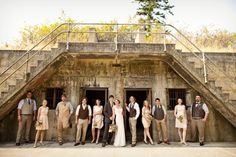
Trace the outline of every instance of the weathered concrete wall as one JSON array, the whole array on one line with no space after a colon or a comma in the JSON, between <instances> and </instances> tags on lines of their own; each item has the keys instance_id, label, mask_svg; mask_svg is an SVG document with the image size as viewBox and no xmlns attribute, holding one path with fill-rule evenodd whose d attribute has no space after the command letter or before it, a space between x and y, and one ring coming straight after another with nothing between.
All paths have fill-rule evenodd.
<instances>
[{"instance_id":1,"label":"weathered concrete wall","mask_svg":"<svg viewBox=\"0 0 236 157\"><path fill-rule=\"evenodd\" d=\"M190 105L194 99L196 91L192 89L165 63L161 61L141 60L131 60L125 59L121 60L121 67L112 67L113 60L105 59L81 59L75 56L71 58L63 64L63 66L59 67L59 72L35 90L34 94L39 105L45 97L45 89L51 87L59 87L64 88L65 92L68 96L74 108L79 104L83 91L82 87L103 87L108 88L108 95L112 94L123 102L124 98L124 88L147 88L151 89L152 96L152 102L156 97L160 98L163 105L167 106L168 101L167 88L184 88L187 90L186 97L186 101L187 105ZM210 114L206 126L206 141L236 141L236 130L227 120L223 118L221 114L214 110L209 102L207 102L210 110ZM14 110L10 115L5 118L0 124L0 141L15 140L16 130L17 129L16 114ZM46 138L48 140L56 140L56 119L54 110L51 110L49 114L50 128L47 133ZM168 111L168 128L170 141L177 141L178 139L177 132L175 128L173 111ZM73 128L69 129L65 138L68 140L73 141L75 137L75 133L76 129L74 124ZM156 131L155 123L153 123L152 130L154 138L156 140ZM190 127L188 127L188 138L190 135ZM32 138L34 134L32 131Z\"/></svg>"}]
</instances>

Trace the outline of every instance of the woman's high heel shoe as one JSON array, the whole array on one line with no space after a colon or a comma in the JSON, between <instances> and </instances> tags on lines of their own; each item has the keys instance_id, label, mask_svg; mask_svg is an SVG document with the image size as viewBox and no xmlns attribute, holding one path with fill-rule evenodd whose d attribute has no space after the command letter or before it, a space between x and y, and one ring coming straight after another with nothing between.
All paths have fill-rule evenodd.
<instances>
[{"instance_id":1,"label":"woman's high heel shoe","mask_svg":"<svg viewBox=\"0 0 236 157\"><path fill-rule=\"evenodd\" d=\"M154 144L152 140L150 140L150 144L153 145L154 145Z\"/></svg>"},{"instance_id":2,"label":"woman's high heel shoe","mask_svg":"<svg viewBox=\"0 0 236 157\"><path fill-rule=\"evenodd\" d=\"M144 142L145 144L149 144L148 143L145 139Z\"/></svg>"}]
</instances>

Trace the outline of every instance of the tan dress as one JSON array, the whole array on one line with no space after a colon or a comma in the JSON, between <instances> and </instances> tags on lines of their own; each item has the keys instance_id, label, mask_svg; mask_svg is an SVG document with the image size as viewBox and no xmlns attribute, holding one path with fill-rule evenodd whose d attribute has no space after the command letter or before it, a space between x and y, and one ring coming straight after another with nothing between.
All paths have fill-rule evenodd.
<instances>
[{"instance_id":1,"label":"tan dress","mask_svg":"<svg viewBox=\"0 0 236 157\"><path fill-rule=\"evenodd\" d=\"M48 122L48 113L49 109L50 108L46 107L41 106L38 111L41 113L39 113L40 115L37 121L38 121L40 125L38 125L36 126L36 130L48 130L49 127Z\"/></svg>"},{"instance_id":2,"label":"tan dress","mask_svg":"<svg viewBox=\"0 0 236 157\"><path fill-rule=\"evenodd\" d=\"M176 105L175 107L177 114L176 112L177 117L175 121L175 127L178 128L187 128L187 116L186 112L185 105ZM180 118L181 117L183 118Z\"/></svg>"},{"instance_id":3,"label":"tan dress","mask_svg":"<svg viewBox=\"0 0 236 157\"><path fill-rule=\"evenodd\" d=\"M142 111L142 123L144 128L149 128L151 124L152 118L151 114L151 110L146 108L143 108Z\"/></svg>"},{"instance_id":4,"label":"tan dress","mask_svg":"<svg viewBox=\"0 0 236 157\"><path fill-rule=\"evenodd\" d=\"M93 116L92 123L92 128L96 128L101 129L102 128L104 124L103 123L103 116L104 115L101 114ZM95 105L93 108L93 113L99 113L103 111L103 106L99 106Z\"/></svg>"}]
</instances>

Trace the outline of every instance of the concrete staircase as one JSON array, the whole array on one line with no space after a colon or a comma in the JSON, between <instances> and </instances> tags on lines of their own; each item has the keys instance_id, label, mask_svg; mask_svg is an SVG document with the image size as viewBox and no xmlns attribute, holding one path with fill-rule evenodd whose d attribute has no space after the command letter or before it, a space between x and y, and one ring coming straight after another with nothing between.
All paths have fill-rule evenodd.
<instances>
[{"instance_id":1,"label":"concrete staircase","mask_svg":"<svg viewBox=\"0 0 236 157\"><path fill-rule=\"evenodd\" d=\"M171 49L167 48L167 52L163 49L156 49L161 52L163 56L163 60L172 67L175 72L180 76L192 87L200 93L205 98L206 102L212 104L215 109L219 111L235 128L236 126L236 83L223 72L218 70L219 68L207 61L208 79L208 83L205 83L203 75L203 70L202 61L195 55L187 56L182 53L181 50ZM40 51L32 57L33 53L29 53L29 56L25 55L13 68L8 70L5 74L0 75L0 81L3 82L0 86L0 121L7 114L16 107L16 105L19 100L27 90L32 90L38 86L56 72L58 66L64 63L68 56L63 53L68 45L65 43L63 48L61 47L55 48L50 51L44 52ZM74 48L74 52L78 52L82 53L86 50L90 53L95 52L98 56L106 52L115 52L109 50L119 48L119 45L115 45L113 41L110 47L108 43L82 43L85 45L79 47L79 49ZM153 51L147 52L144 48L150 46L156 47L157 44L137 43L132 43L136 50L144 56L158 57ZM121 47L129 53L132 47L128 44L124 45ZM91 49L94 45L97 46L95 50ZM49 34L48 38L57 28ZM12 74L15 69L16 73ZM26 68L28 69L26 74ZM10 77L6 79L10 75Z\"/></svg>"},{"instance_id":2,"label":"concrete staircase","mask_svg":"<svg viewBox=\"0 0 236 157\"><path fill-rule=\"evenodd\" d=\"M202 61L192 55L189 57L183 54L178 50L174 50L176 51L167 52L168 58L166 61L174 70L177 73L192 87L196 90L203 96L207 103L210 103L220 113L236 128L236 85L234 81L222 71L220 71L218 67L212 63L206 61L206 65L208 70L208 81L209 82L205 83L203 73L203 66Z\"/></svg>"},{"instance_id":3,"label":"concrete staircase","mask_svg":"<svg viewBox=\"0 0 236 157\"><path fill-rule=\"evenodd\" d=\"M4 118L9 112L15 108L17 103L26 92L28 90L33 90L52 75L56 72L58 66L63 63L66 59L66 55L63 55L64 49L62 52L62 50L58 48L54 48L50 50L52 51L35 51L37 52L32 51L29 56L30 59L26 62L28 57L24 54L25 56L12 67L8 70L4 74L0 75L0 81L3 82L0 86L0 120ZM26 75L26 69L28 63L28 71ZM14 74L12 73L16 70Z\"/></svg>"}]
</instances>

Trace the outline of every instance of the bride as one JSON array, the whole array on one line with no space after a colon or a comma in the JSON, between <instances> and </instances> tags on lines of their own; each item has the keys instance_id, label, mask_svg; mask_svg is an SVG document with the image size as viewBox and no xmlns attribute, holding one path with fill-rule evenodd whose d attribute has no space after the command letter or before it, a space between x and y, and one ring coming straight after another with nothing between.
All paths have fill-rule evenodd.
<instances>
[{"instance_id":1,"label":"bride","mask_svg":"<svg viewBox=\"0 0 236 157\"><path fill-rule=\"evenodd\" d=\"M115 134L114 146L124 146L126 145L125 136L124 122L123 113L123 109L120 104L120 100L115 100L115 106L113 106L113 123L115 119L115 121L117 126L117 130Z\"/></svg>"}]
</instances>

